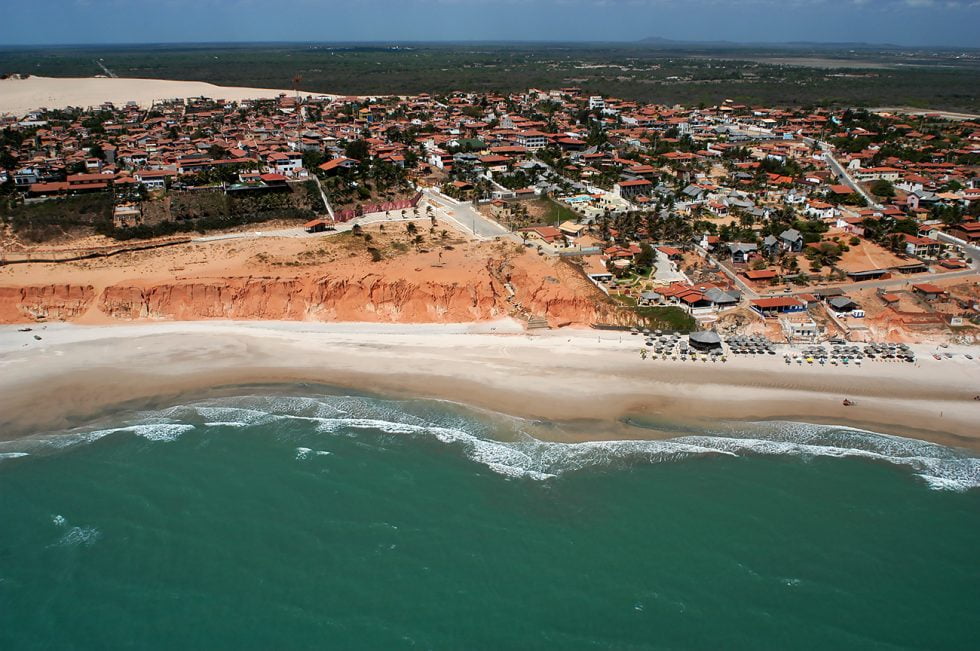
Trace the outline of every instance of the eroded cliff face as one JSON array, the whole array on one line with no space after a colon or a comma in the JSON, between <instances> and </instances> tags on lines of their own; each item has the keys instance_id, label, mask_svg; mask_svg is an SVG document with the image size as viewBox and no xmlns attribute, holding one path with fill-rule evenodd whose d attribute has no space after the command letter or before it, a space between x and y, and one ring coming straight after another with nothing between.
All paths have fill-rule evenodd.
<instances>
[{"instance_id":1,"label":"eroded cliff face","mask_svg":"<svg viewBox=\"0 0 980 651\"><path fill-rule=\"evenodd\" d=\"M104 315L117 319L158 319L193 320L217 318L234 319L272 319L295 320L306 318L306 289L303 282L296 279L242 279L230 278L210 281L191 281L143 286L135 284L120 284L107 287L100 296L99 309Z\"/></svg>"},{"instance_id":2,"label":"eroded cliff face","mask_svg":"<svg viewBox=\"0 0 980 651\"><path fill-rule=\"evenodd\" d=\"M415 283L403 280L389 281L378 275L370 274L362 278L350 279L321 278L316 281L311 303L312 311L311 316L318 319L343 321L358 320L406 322L456 322L492 319L506 314L507 309L501 298L502 289L491 277L481 278L471 283L443 283L431 282Z\"/></svg>"},{"instance_id":3,"label":"eroded cliff face","mask_svg":"<svg viewBox=\"0 0 980 651\"><path fill-rule=\"evenodd\" d=\"M515 292L515 299L533 314L545 317L551 326L578 325L589 325L594 323L617 324L627 324L631 322L631 315L606 301L598 289L575 271L562 264L556 264L546 273L536 273L537 269L529 269L523 266L505 264L501 270L507 275Z\"/></svg>"},{"instance_id":4,"label":"eroded cliff face","mask_svg":"<svg viewBox=\"0 0 980 651\"><path fill-rule=\"evenodd\" d=\"M186 320L216 318L347 321L426 322L466 321L497 318L505 312L499 300L499 290L492 281L472 285L387 281L379 276L369 275L357 279L324 277L281 279L224 279L215 281L166 284L144 287L133 285L109 286L101 295L99 305L101 312L116 319L163 319Z\"/></svg>"},{"instance_id":5,"label":"eroded cliff face","mask_svg":"<svg viewBox=\"0 0 980 651\"><path fill-rule=\"evenodd\" d=\"M72 320L79 317L89 309L96 297L95 288L89 285L59 284L53 285L14 287L0 287L0 323L17 323L44 320Z\"/></svg>"},{"instance_id":6,"label":"eroded cliff face","mask_svg":"<svg viewBox=\"0 0 980 651\"><path fill-rule=\"evenodd\" d=\"M225 319L408 322L462 322L494 319L518 312L504 285L509 282L523 311L545 318L553 325L618 322L616 309L601 300L597 289L565 266L527 259L523 265L491 260L459 279L419 280L392 278L374 271L330 275L312 274L293 277L244 277L210 278L160 282L120 282L99 290L90 285L54 285L0 288L0 323L16 323L43 320L75 320L83 316L90 321L158 319L177 320Z\"/></svg>"},{"instance_id":7,"label":"eroded cliff face","mask_svg":"<svg viewBox=\"0 0 980 651\"><path fill-rule=\"evenodd\" d=\"M451 283L387 281L379 276L369 275L359 279L323 277L311 278L235 278L155 284L123 283L107 287L99 293L91 286L61 285L19 287L0 287L0 323L16 323L49 320L76 320L95 305L93 316L122 320L157 319L187 320L226 319L415 322L457 322L492 319L508 314L508 307L502 299L502 289L496 281L488 278L476 283Z\"/></svg>"}]
</instances>

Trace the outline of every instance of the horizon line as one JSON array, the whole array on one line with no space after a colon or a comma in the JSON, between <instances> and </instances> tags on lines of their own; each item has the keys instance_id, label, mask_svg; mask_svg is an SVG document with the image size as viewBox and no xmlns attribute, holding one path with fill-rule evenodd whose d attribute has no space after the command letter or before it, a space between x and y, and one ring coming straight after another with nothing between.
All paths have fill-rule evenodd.
<instances>
[{"instance_id":1,"label":"horizon line","mask_svg":"<svg viewBox=\"0 0 980 651\"><path fill-rule=\"evenodd\" d=\"M382 45L390 46L405 45L568 45L600 45L633 46L650 49L692 48L709 49L765 47L805 47L810 46L852 48L916 49L937 51L980 50L980 45L918 45L895 43L808 40L804 41L741 41L719 40L714 41L676 40L657 37L646 37L642 39L620 40L608 40L488 39L427 39L423 40L403 39L307 40L249 40L129 42L117 41L104 42L0 44L0 51L21 49L44 48L153 47L165 46L272 45Z\"/></svg>"}]
</instances>

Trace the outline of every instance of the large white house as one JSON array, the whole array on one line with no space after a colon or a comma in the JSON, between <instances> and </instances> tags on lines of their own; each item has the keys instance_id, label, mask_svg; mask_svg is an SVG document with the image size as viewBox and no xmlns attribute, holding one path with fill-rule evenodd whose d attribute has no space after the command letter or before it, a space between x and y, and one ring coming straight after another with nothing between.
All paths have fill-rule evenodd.
<instances>
[{"instance_id":1,"label":"large white house","mask_svg":"<svg viewBox=\"0 0 980 651\"><path fill-rule=\"evenodd\" d=\"M548 143L548 139L545 133L535 130L528 130L517 133L516 140L518 144L530 150L536 150L546 147Z\"/></svg>"}]
</instances>

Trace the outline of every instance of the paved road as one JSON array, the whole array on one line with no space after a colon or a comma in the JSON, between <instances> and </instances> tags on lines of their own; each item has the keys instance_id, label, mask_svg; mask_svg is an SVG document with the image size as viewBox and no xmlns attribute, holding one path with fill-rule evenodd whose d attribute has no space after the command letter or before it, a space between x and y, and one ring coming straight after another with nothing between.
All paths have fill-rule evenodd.
<instances>
[{"instance_id":1,"label":"paved road","mask_svg":"<svg viewBox=\"0 0 980 651\"><path fill-rule=\"evenodd\" d=\"M672 261L662 252L655 248L656 257L655 268L653 279L658 282L664 283L681 282L687 282L688 278L679 269L676 263Z\"/></svg>"},{"instance_id":2,"label":"paved road","mask_svg":"<svg viewBox=\"0 0 980 651\"><path fill-rule=\"evenodd\" d=\"M322 200L325 206L331 220L336 220L336 217L318 177L314 173L312 177L316 184L318 188L321 195Z\"/></svg>"},{"instance_id":3,"label":"paved road","mask_svg":"<svg viewBox=\"0 0 980 651\"><path fill-rule=\"evenodd\" d=\"M840 180L841 180L853 190L862 196L871 208L881 209L883 206L872 198L850 175L844 166L837 161L829 150L824 149L823 157ZM826 143L821 143L821 146L826 145Z\"/></svg>"},{"instance_id":4,"label":"paved road","mask_svg":"<svg viewBox=\"0 0 980 651\"><path fill-rule=\"evenodd\" d=\"M510 235L510 231L496 222L482 215L470 204L466 202L457 202L438 191L432 188L426 188L422 191L425 199L435 207L446 218L454 222L465 231L470 231L477 239L492 239L497 237Z\"/></svg>"},{"instance_id":5,"label":"paved road","mask_svg":"<svg viewBox=\"0 0 980 651\"><path fill-rule=\"evenodd\" d=\"M882 206L871 197L850 175L846 168L839 163L833 155L834 149L829 143L805 136L803 140L810 145L819 147L822 152L822 156L827 163L831 170L841 180L853 190L859 194L867 201L869 206L875 208L880 209Z\"/></svg>"},{"instance_id":6,"label":"paved road","mask_svg":"<svg viewBox=\"0 0 980 651\"><path fill-rule=\"evenodd\" d=\"M247 231L197 237L191 241L200 243L244 239L275 238L305 238L329 236L349 231L356 225L363 226L376 223L429 222L431 218L425 213L426 202L434 206L436 218L452 222L462 233L475 233L477 239L486 240L501 236L507 236L513 239L521 240L502 226L482 215L468 204L457 204L440 193L431 193L424 192L425 198L419 205L417 213L406 210L406 218L402 218L400 211L370 213L346 222L336 223L334 230L317 233L308 233L305 229L297 227L259 231Z\"/></svg>"},{"instance_id":7,"label":"paved road","mask_svg":"<svg viewBox=\"0 0 980 651\"><path fill-rule=\"evenodd\" d=\"M793 296L812 293L817 290L824 289L833 289L847 292L865 289L881 289L898 288L913 284L927 282L942 281L960 278L976 277L980 266L980 250L975 247L968 247L972 254L974 268L955 272L921 274L913 276L904 276L882 280L858 282L834 285L816 285L792 290L791 292L771 291L763 294L756 291L734 272L723 265L718 264L722 272L735 282L749 300L759 298L763 296ZM709 261L713 260L701 247L695 246L697 250L708 257Z\"/></svg>"},{"instance_id":8,"label":"paved road","mask_svg":"<svg viewBox=\"0 0 980 651\"><path fill-rule=\"evenodd\" d=\"M721 271L725 275L737 285L746 298L751 299L759 298L760 294L757 292L733 271L721 263L700 246L695 244L693 248L710 262L716 265Z\"/></svg>"},{"instance_id":9,"label":"paved road","mask_svg":"<svg viewBox=\"0 0 980 651\"><path fill-rule=\"evenodd\" d=\"M307 233L304 228L289 228L287 229L276 229L265 231L249 231L206 236L194 238L190 241L197 243L203 243L229 240L244 239L273 238L289 237L293 238L308 237L314 236L314 234Z\"/></svg>"},{"instance_id":10,"label":"paved road","mask_svg":"<svg viewBox=\"0 0 980 651\"><path fill-rule=\"evenodd\" d=\"M414 221L418 222L422 221L429 222L429 217L424 213L424 209L421 205L417 216L411 212L406 213L407 218L401 219L399 211L394 211L389 214L382 212L370 213L347 222L340 222L335 224L334 230L316 233L309 233L304 228L298 227L257 231L247 231L206 236L195 238L191 242L209 242L240 239L277 238L285 237L292 238L311 238L328 236L349 231L356 225L365 225L379 223L394 223Z\"/></svg>"},{"instance_id":11,"label":"paved road","mask_svg":"<svg viewBox=\"0 0 980 651\"><path fill-rule=\"evenodd\" d=\"M776 292L777 295L792 295L811 293L820 289L834 289L846 292L868 289L895 289L909 285L927 282L942 281L959 278L974 277L978 274L976 270L970 269L957 272L922 274L884 280L849 283L841 285L819 285L803 289L795 290L787 294Z\"/></svg>"},{"instance_id":12,"label":"paved road","mask_svg":"<svg viewBox=\"0 0 980 651\"><path fill-rule=\"evenodd\" d=\"M943 242L956 245L962 248L967 256L971 259L972 266L975 271L980 272L980 247L971 245L960 239L944 233L938 233L937 238Z\"/></svg>"}]
</instances>

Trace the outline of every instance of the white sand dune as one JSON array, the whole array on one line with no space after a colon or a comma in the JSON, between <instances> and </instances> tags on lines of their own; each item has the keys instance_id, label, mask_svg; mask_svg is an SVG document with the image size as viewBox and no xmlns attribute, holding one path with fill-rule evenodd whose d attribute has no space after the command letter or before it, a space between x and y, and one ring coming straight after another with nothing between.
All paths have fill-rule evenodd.
<instances>
[{"instance_id":1,"label":"white sand dune","mask_svg":"<svg viewBox=\"0 0 980 651\"><path fill-rule=\"evenodd\" d=\"M293 94L292 90L233 87L225 87L203 82L151 79L125 78L56 78L31 76L25 79L10 79L0 80L0 113L10 113L20 116L40 108L93 107L108 101L120 106L132 100L141 106L149 106L156 100L206 96L215 99L233 100L275 98L281 93ZM321 96L326 94L300 92L302 96L316 95Z\"/></svg>"}]
</instances>

